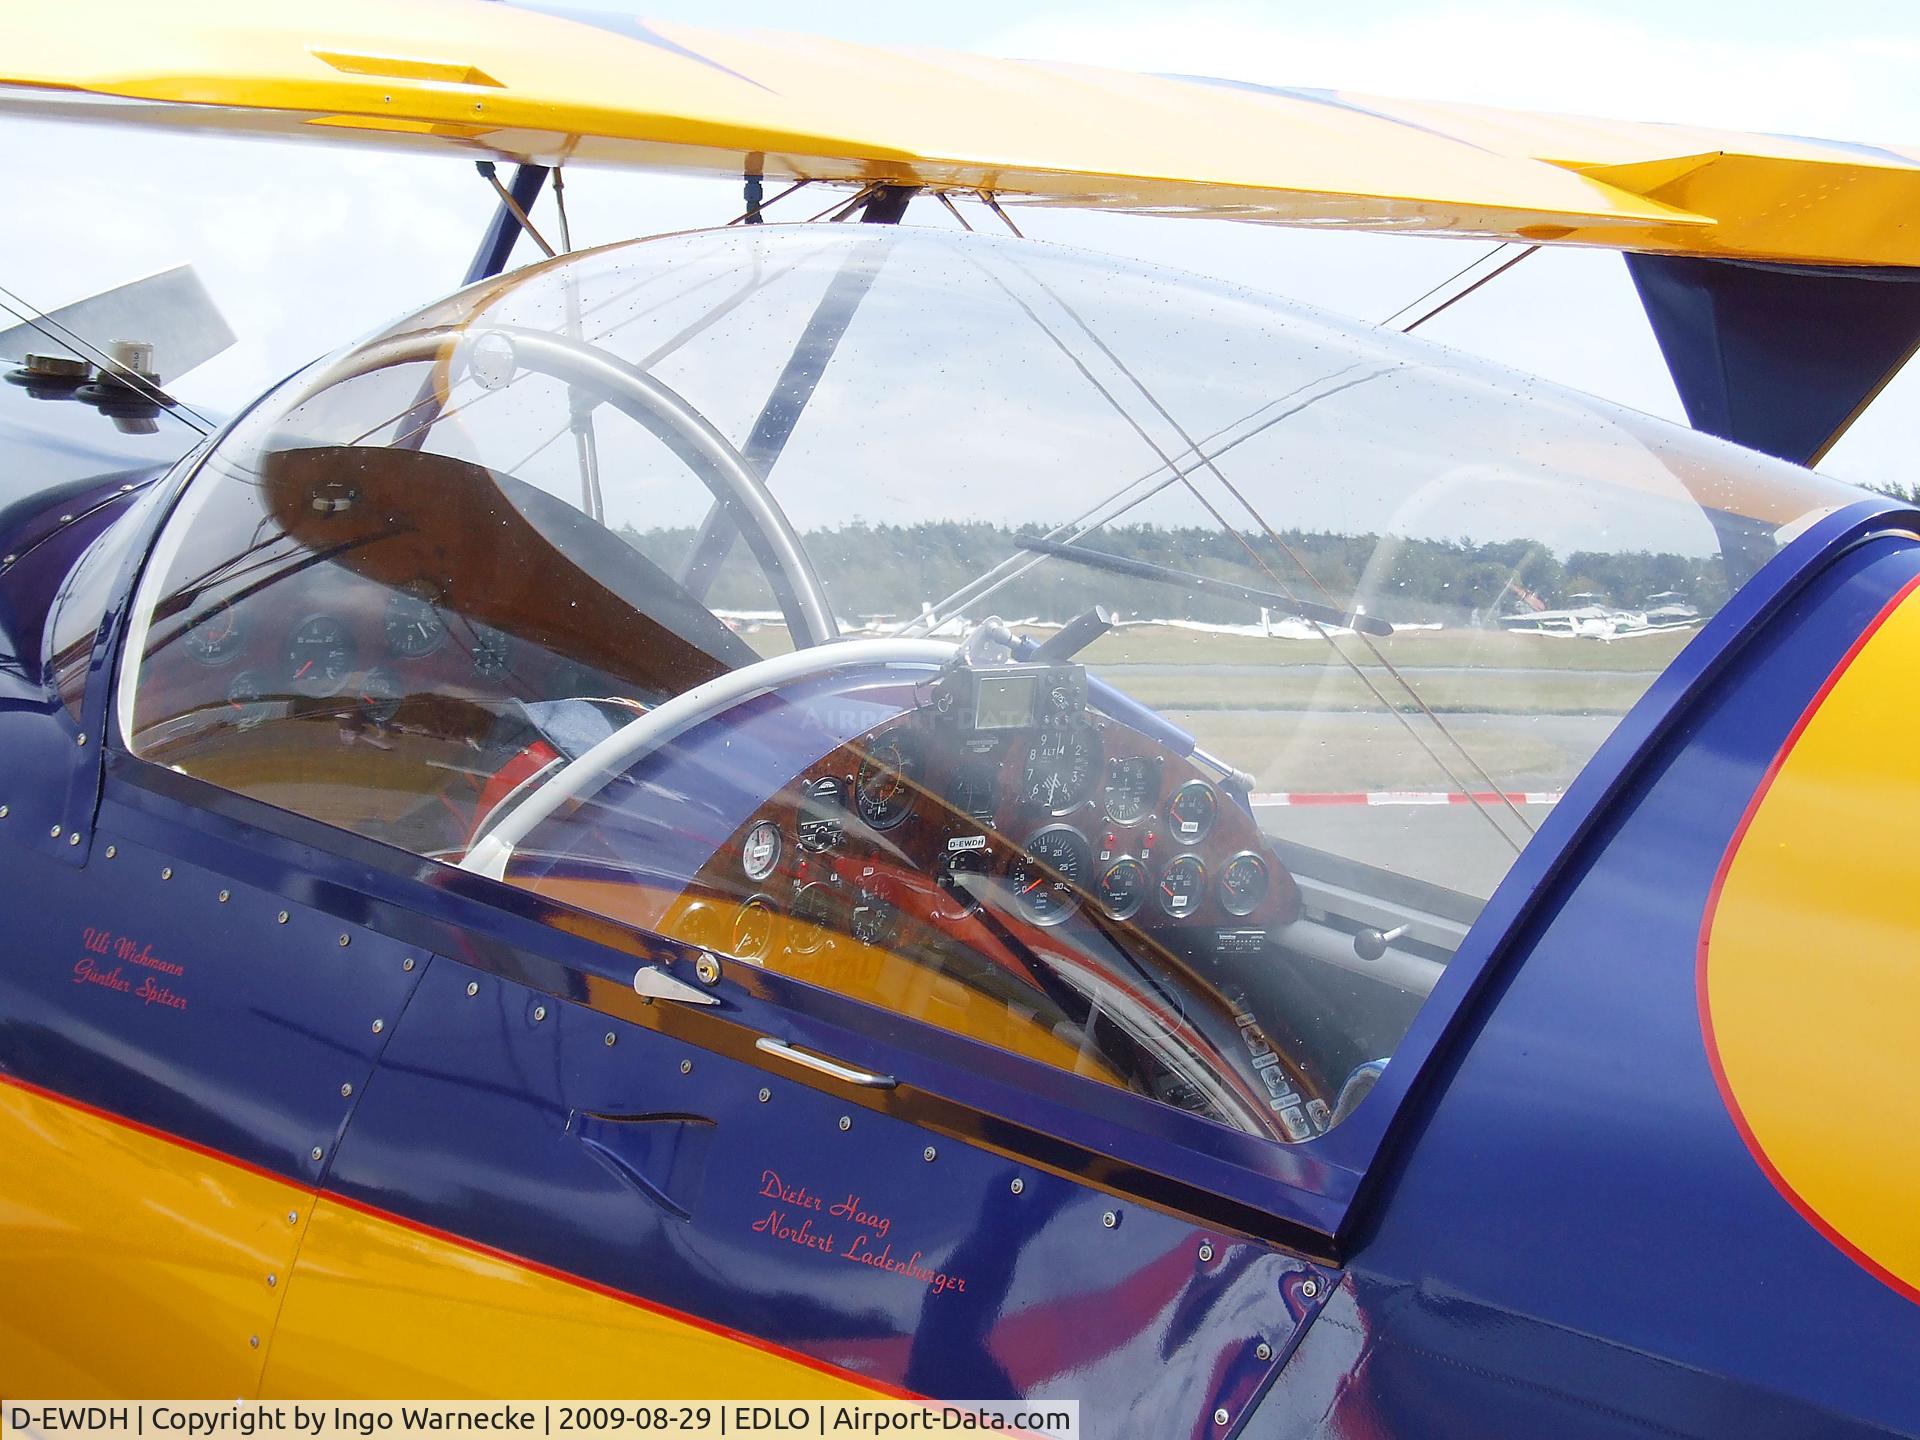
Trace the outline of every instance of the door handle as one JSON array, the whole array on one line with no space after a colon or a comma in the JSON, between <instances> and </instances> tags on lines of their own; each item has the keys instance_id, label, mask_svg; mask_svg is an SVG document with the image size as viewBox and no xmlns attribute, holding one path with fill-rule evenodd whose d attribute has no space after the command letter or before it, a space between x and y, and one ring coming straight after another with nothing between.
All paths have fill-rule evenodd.
<instances>
[{"instance_id":1,"label":"door handle","mask_svg":"<svg viewBox=\"0 0 1920 1440\"><path fill-rule=\"evenodd\" d=\"M897 1081L893 1076L856 1069L799 1049L772 1037L759 1037L755 1043L756 1049L801 1067L853 1085L869 1088L890 1089L896 1087Z\"/></svg>"},{"instance_id":2,"label":"door handle","mask_svg":"<svg viewBox=\"0 0 1920 1440\"><path fill-rule=\"evenodd\" d=\"M651 1000L666 1000L689 1004L715 1005L719 1003L718 997L698 987L673 977L662 966L648 965L639 968L634 975L633 988L638 994Z\"/></svg>"}]
</instances>

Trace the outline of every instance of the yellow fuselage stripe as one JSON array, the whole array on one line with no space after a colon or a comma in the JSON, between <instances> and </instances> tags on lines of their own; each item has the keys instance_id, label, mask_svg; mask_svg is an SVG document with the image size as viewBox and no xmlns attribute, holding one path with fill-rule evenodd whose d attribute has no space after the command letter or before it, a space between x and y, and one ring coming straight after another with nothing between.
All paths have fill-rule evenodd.
<instances>
[{"instance_id":1,"label":"yellow fuselage stripe","mask_svg":"<svg viewBox=\"0 0 1920 1440\"><path fill-rule=\"evenodd\" d=\"M683 1398L864 1398L903 1392L572 1276L315 1191L187 1142L11 1079L0 1084L0 1153L8 1159L0 1217L0 1395L57 1398L540 1396Z\"/></svg>"}]
</instances>

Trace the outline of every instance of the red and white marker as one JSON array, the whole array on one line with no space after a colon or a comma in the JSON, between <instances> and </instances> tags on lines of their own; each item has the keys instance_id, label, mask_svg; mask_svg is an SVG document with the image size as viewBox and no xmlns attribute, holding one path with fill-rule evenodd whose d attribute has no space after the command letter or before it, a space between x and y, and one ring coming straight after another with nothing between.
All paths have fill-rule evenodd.
<instances>
[{"instance_id":1,"label":"red and white marker","mask_svg":"<svg viewBox=\"0 0 1920 1440\"><path fill-rule=\"evenodd\" d=\"M1294 807L1327 806L1410 806L1478 804L1553 805L1561 799L1564 792L1502 792L1424 791L1391 790L1360 792L1253 792L1249 798L1255 806Z\"/></svg>"}]
</instances>

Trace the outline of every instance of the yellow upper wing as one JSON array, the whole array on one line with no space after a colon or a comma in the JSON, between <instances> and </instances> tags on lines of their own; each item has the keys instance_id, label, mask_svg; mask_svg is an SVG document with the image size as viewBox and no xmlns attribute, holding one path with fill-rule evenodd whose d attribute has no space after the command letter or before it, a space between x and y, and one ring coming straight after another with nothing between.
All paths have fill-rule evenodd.
<instances>
[{"instance_id":1,"label":"yellow upper wing","mask_svg":"<svg viewBox=\"0 0 1920 1440\"><path fill-rule=\"evenodd\" d=\"M1008 200L1289 224L1481 236L1840 265L1920 265L1920 151L1569 118L849 44L805 36L714 32L602 14L467 0L87 0L12 0L0 9L0 111L207 131L450 149L475 157L567 161L856 182L889 181L995 193Z\"/></svg>"}]
</instances>

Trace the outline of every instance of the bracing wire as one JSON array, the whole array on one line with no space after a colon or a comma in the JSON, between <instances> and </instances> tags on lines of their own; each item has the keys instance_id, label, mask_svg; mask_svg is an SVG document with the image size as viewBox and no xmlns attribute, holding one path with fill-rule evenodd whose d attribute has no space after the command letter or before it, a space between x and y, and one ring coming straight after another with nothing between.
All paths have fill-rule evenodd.
<instances>
[{"instance_id":1,"label":"bracing wire","mask_svg":"<svg viewBox=\"0 0 1920 1440\"><path fill-rule=\"evenodd\" d=\"M1205 457L1200 446L1157 397L1070 305L1037 277L1016 264L1023 275L1051 298L1175 431L1190 451L1202 454L1201 468L1205 468L1260 526L1267 539L1290 558L1311 585L1332 603L1334 596L1217 465ZM1377 645L1362 632L1355 633L1377 665L1386 671L1434 729L1501 800L1525 832L1531 835L1533 827L1482 765L1441 720ZM1400 707L1391 703L1361 666L1339 645L1320 623L1304 616L1333 652L1387 711L1395 716L1448 780L1471 795L1474 787L1462 784L1454 769L1420 735ZM1291 596L1292 589L1186 474L1181 482L1224 530L1236 538L1256 568L1266 575L1282 593ZM1168 465L1173 464L1145 431L1029 307L1007 292L1043 330ZM1508 844L1518 847L1480 800L1472 802Z\"/></svg>"}]
</instances>

